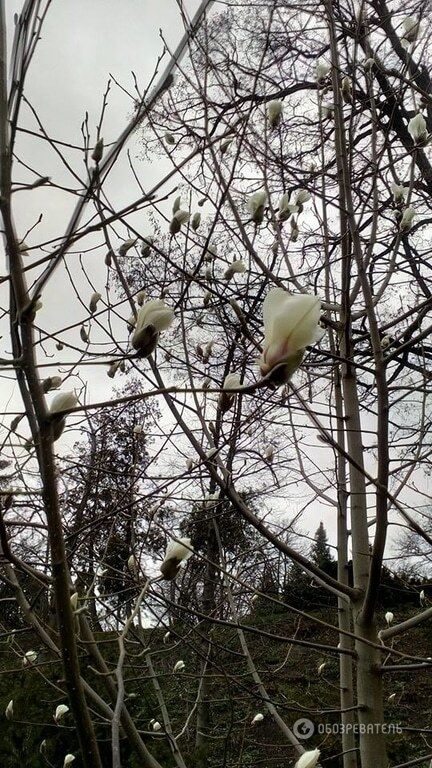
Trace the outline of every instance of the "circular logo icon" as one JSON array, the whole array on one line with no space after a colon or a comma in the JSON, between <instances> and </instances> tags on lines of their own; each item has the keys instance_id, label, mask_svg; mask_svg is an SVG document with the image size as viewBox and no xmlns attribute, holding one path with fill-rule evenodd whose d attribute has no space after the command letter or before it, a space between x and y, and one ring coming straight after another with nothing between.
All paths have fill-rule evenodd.
<instances>
[{"instance_id":1,"label":"circular logo icon","mask_svg":"<svg viewBox=\"0 0 432 768\"><path fill-rule=\"evenodd\" d=\"M293 728L293 732L296 737L300 740L304 740L310 738L313 734L315 729L312 721L306 718L301 718L294 723Z\"/></svg>"}]
</instances>

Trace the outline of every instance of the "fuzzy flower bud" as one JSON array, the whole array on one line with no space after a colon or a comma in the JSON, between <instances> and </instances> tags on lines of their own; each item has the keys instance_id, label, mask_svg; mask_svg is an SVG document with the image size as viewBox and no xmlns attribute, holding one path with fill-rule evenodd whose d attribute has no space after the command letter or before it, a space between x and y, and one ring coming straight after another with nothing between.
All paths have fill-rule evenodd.
<instances>
[{"instance_id":1,"label":"fuzzy flower bud","mask_svg":"<svg viewBox=\"0 0 432 768\"><path fill-rule=\"evenodd\" d=\"M196 211L193 215L191 222L191 226L193 230L193 231L197 231L200 225L201 221L201 213Z\"/></svg>"},{"instance_id":2,"label":"fuzzy flower bud","mask_svg":"<svg viewBox=\"0 0 432 768\"><path fill-rule=\"evenodd\" d=\"M401 231L406 232L410 230L412 226L413 220L416 214L414 208L409 207L404 210L399 226Z\"/></svg>"},{"instance_id":3,"label":"fuzzy flower bud","mask_svg":"<svg viewBox=\"0 0 432 768\"><path fill-rule=\"evenodd\" d=\"M98 292L94 292L91 297L89 304L89 309L92 315L96 312L98 303L101 298L101 293Z\"/></svg>"},{"instance_id":4,"label":"fuzzy flower bud","mask_svg":"<svg viewBox=\"0 0 432 768\"><path fill-rule=\"evenodd\" d=\"M104 146L104 142L103 138L100 138L96 143L91 156L93 161L97 164L100 162L103 156Z\"/></svg>"},{"instance_id":5,"label":"fuzzy flower bud","mask_svg":"<svg viewBox=\"0 0 432 768\"><path fill-rule=\"evenodd\" d=\"M282 116L283 110L283 105L281 101L276 100L270 101L267 105L267 118L271 129L276 128L279 124Z\"/></svg>"},{"instance_id":6,"label":"fuzzy flower bud","mask_svg":"<svg viewBox=\"0 0 432 768\"><path fill-rule=\"evenodd\" d=\"M178 573L181 562L187 560L194 554L191 545L191 540L188 538L181 538L177 541L171 539L168 543L166 550L164 559L160 567L160 571L165 579L170 581L175 579Z\"/></svg>"}]
</instances>

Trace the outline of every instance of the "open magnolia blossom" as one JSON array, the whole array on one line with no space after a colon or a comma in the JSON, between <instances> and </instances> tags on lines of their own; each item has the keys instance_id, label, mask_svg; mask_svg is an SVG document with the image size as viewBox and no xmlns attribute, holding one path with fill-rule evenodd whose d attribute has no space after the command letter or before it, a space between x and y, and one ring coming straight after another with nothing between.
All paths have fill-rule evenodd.
<instances>
[{"instance_id":1,"label":"open magnolia blossom","mask_svg":"<svg viewBox=\"0 0 432 768\"><path fill-rule=\"evenodd\" d=\"M162 729L162 725L157 721L154 721L152 725L152 730L156 732L160 731Z\"/></svg>"},{"instance_id":2,"label":"open magnolia blossom","mask_svg":"<svg viewBox=\"0 0 432 768\"><path fill-rule=\"evenodd\" d=\"M58 705L55 711L54 718L54 719L57 724L68 711L69 713L69 708L67 705L61 704L62 705Z\"/></svg>"},{"instance_id":3,"label":"open magnolia blossom","mask_svg":"<svg viewBox=\"0 0 432 768\"><path fill-rule=\"evenodd\" d=\"M404 210L400 223L400 231L404 232L408 231L411 227L416 214L415 209L411 207L409 207Z\"/></svg>"},{"instance_id":4,"label":"open magnolia blossom","mask_svg":"<svg viewBox=\"0 0 432 768\"><path fill-rule=\"evenodd\" d=\"M316 64L316 79L319 83L321 81L329 74L330 70L330 65L327 64L324 60L320 59L319 59Z\"/></svg>"},{"instance_id":5,"label":"open magnolia blossom","mask_svg":"<svg viewBox=\"0 0 432 768\"><path fill-rule=\"evenodd\" d=\"M389 186L393 196L394 202L398 203L399 202L403 202L407 193L409 188L399 184L393 183Z\"/></svg>"},{"instance_id":6,"label":"open magnolia blossom","mask_svg":"<svg viewBox=\"0 0 432 768\"><path fill-rule=\"evenodd\" d=\"M261 373L264 377L275 367L282 363L286 364L280 372L278 369L278 383L285 383L301 363L306 347L317 342L322 338L324 331L318 324L321 310L321 302L318 296L307 294L290 294L280 288L275 288L269 292L264 301L263 312L265 338L263 344L263 351L259 361Z\"/></svg>"},{"instance_id":7,"label":"open magnolia blossom","mask_svg":"<svg viewBox=\"0 0 432 768\"><path fill-rule=\"evenodd\" d=\"M308 191L304 189L300 189L297 193L295 198L295 202L297 206L303 205L303 204L307 202L311 199L311 195Z\"/></svg>"},{"instance_id":8,"label":"open magnolia blossom","mask_svg":"<svg viewBox=\"0 0 432 768\"><path fill-rule=\"evenodd\" d=\"M242 274L246 271L247 267L243 260L235 260L227 269L224 274L224 278L228 280L232 278L236 274Z\"/></svg>"},{"instance_id":9,"label":"open magnolia blossom","mask_svg":"<svg viewBox=\"0 0 432 768\"><path fill-rule=\"evenodd\" d=\"M35 650L28 650L24 655L23 662L23 666L27 666L29 663L33 663L37 660L38 654Z\"/></svg>"},{"instance_id":10,"label":"open magnolia blossom","mask_svg":"<svg viewBox=\"0 0 432 768\"><path fill-rule=\"evenodd\" d=\"M408 130L415 144L420 144L425 142L428 137L428 133L426 121L422 114L419 113L412 118L411 118L408 124Z\"/></svg>"},{"instance_id":11,"label":"open magnolia blossom","mask_svg":"<svg viewBox=\"0 0 432 768\"><path fill-rule=\"evenodd\" d=\"M241 385L241 379L240 375L235 373L231 373L226 376L224 380L223 387L224 390L230 390L239 388Z\"/></svg>"},{"instance_id":12,"label":"open magnolia blossom","mask_svg":"<svg viewBox=\"0 0 432 768\"><path fill-rule=\"evenodd\" d=\"M174 320L174 313L172 309L165 304L163 300L159 299L146 302L140 308L138 312L134 331L131 342L133 347L138 351L141 357L146 357L153 352L157 344L159 333L169 328Z\"/></svg>"},{"instance_id":13,"label":"open magnolia blossom","mask_svg":"<svg viewBox=\"0 0 432 768\"><path fill-rule=\"evenodd\" d=\"M263 220L264 214L264 210L267 203L267 194L264 190L260 190L251 195L248 200L247 205L248 210L251 214L253 222L257 224L261 224Z\"/></svg>"},{"instance_id":14,"label":"open magnolia blossom","mask_svg":"<svg viewBox=\"0 0 432 768\"><path fill-rule=\"evenodd\" d=\"M185 664L183 660L178 660L174 666L173 671L174 673L178 673L181 672L185 670Z\"/></svg>"},{"instance_id":15,"label":"open magnolia blossom","mask_svg":"<svg viewBox=\"0 0 432 768\"><path fill-rule=\"evenodd\" d=\"M277 127L280 122L282 115L283 110L283 106L282 102L277 100L272 100L267 105L267 118L271 129Z\"/></svg>"},{"instance_id":16,"label":"open magnolia blossom","mask_svg":"<svg viewBox=\"0 0 432 768\"><path fill-rule=\"evenodd\" d=\"M190 538L181 538L177 540L171 539L168 543L166 550L164 559L159 569L166 580L173 580L177 576L181 562L188 560L193 555L193 551Z\"/></svg>"},{"instance_id":17,"label":"open magnolia blossom","mask_svg":"<svg viewBox=\"0 0 432 768\"><path fill-rule=\"evenodd\" d=\"M320 754L319 748L314 750L308 751L303 754L295 764L295 768L315 768L318 762Z\"/></svg>"},{"instance_id":18,"label":"open magnolia blossom","mask_svg":"<svg viewBox=\"0 0 432 768\"><path fill-rule=\"evenodd\" d=\"M281 221L285 221L289 218L292 213L298 212L298 205L290 202L288 193L284 193L281 197L279 203L279 218Z\"/></svg>"},{"instance_id":19,"label":"open magnolia blossom","mask_svg":"<svg viewBox=\"0 0 432 768\"><path fill-rule=\"evenodd\" d=\"M68 391L66 392L62 392L56 395L53 399L50 406L50 411L51 415L62 413L68 411L72 409L76 406L78 402L74 391Z\"/></svg>"},{"instance_id":20,"label":"open magnolia blossom","mask_svg":"<svg viewBox=\"0 0 432 768\"><path fill-rule=\"evenodd\" d=\"M394 619L394 615L391 611L387 611L385 615L385 620L388 626L393 622Z\"/></svg>"},{"instance_id":21,"label":"open magnolia blossom","mask_svg":"<svg viewBox=\"0 0 432 768\"><path fill-rule=\"evenodd\" d=\"M261 713L257 713L253 718L251 722L252 725L254 725L263 721L264 719L264 715Z\"/></svg>"}]
</instances>

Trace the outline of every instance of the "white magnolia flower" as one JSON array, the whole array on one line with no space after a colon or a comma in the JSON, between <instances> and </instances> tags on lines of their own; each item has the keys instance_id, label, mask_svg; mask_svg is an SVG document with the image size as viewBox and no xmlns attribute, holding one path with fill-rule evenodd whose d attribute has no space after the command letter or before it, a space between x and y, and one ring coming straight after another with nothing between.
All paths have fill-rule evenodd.
<instances>
[{"instance_id":1,"label":"white magnolia flower","mask_svg":"<svg viewBox=\"0 0 432 768\"><path fill-rule=\"evenodd\" d=\"M35 650L29 650L24 654L23 661L23 666L27 666L29 663L33 663L37 660L38 654Z\"/></svg>"},{"instance_id":2,"label":"white magnolia flower","mask_svg":"<svg viewBox=\"0 0 432 768\"><path fill-rule=\"evenodd\" d=\"M231 373L226 376L223 383L223 389L226 390L238 389L241 385L241 379L240 375L235 373Z\"/></svg>"},{"instance_id":3,"label":"white magnolia flower","mask_svg":"<svg viewBox=\"0 0 432 768\"><path fill-rule=\"evenodd\" d=\"M154 721L152 725L152 730L156 732L160 731L162 729L162 725L157 721Z\"/></svg>"},{"instance_id":4,"label":"white magnolia flower","mask_svg":"<svg viewBox=\"0 0 432 768\"><path fill-rule=\"evenodd\" d=\"M301 205L307 202L311 199L311 195L308 191L304 189L301 189L297 192L295 200L296 205Z\"/></svg>"},{"instance_id":5,"label":"white magnolia flower","mask_svg":"<svg viewBox=\"0 0 432 768\"><path fill-rule=\"evenodd\" d=\"M58 723L69 710L69 706L62 704L58 705L55 711L54 718L55 722Z\"/></svg>"},{"instance_id":6,"label":"white magnolia flower","mask_svg":"<svg viewBox=\"0 0 432 768\"><path fill-rule=\"evenodd\" d=\"M408 193L409 188L399 184L393 183L389 186L393 196L394 202L403 202L407 193Z\"/></svg>"},{"instance_id":7,"label":"white magnolia flower","mask_svg":"<svg viewBox=\"0 0 432 768\"><path fill-rule=\"evenodd\" d=\"M320 753L319 748L314 750L305 752L299 759L295 764L295 768L316 768L319 759Z\"/></svg>"},{"instance_id":8,"label":"white magnolia flower","mask_svg":"<svg viewBox=\"0 0 432 768\"><path fill-rule=\"evenodd\" d=\"M5 715L6 719L11 720L13 719L13 700L10 700L5 710Z\"/></svg>"},{"instance_id":9,"label":"white magnolia flower","mask_svg":"<svg viewBox=\"0 0 432 768\"><path fill-rule=\"evenodd\" d=\"M315 295L305 294L292 295L279 288L272 289L265 299L263 309L264 328L265 336L263 344L263 351L259 361L262 375L266 375L277 365L281 363L287 364L282 381L287 381L290 376L300 364L306 347L317 342L323 336L323 331L318 324L320 316L321 304L319 297Z\"/></svg>"},{"instance_id":10,"label":"white magnolia flower","mask_svg":"<svg viewBox=\"0 0 432 768\"><path fill-rule=\"evenodd\" d=\"M320 59L319 59L316 64L316 78L317 82L321 81L329 74L330 70L330 65L327 64L324 60Z\"/></svg>"},{"instance_id":11,"label":"white magnolia flower","mask_svg":"<svg viewBox=\"0 0 432 768\"><path fill-rule=\"evenodd\" d=\"M179 208L174 214L171 220L170 225L169 232L173 235L177 234L180 230L182 225L188 222L190 217L190 213Z\"/></svg>"},{"instance_id":12,"label":"white magnolia flower","mask_svg":"<svg viewBox=\"0 0 432 768\"><path fill-rule=\"evenodd\" d=\"M257 224L261 224L263 220L264 214L264 210L267 203L267 194L264 189L256 192L250 196L247 202L247 206L248 210L251 214L253 222Z\"/></svg>"},{"instance_id":13,"label":"white magnolia flower","mask_svg":"<svg viewBox=\"0 0 432 768\"><path fill-rule=\"evenodd\" d=\"M404 232L408 231L411 227L416 214L415 209L411 207L409 207L404 210L400 223L400 230Z\"/></svg>"},{"instance_id":14,"label":"white magnolia flower","mask_svg":"<svg viewBox=\"0 0 432 768\"><path fill-rule=\"evenodd\" d=\"M394 702L394 701L396 697L396 693L393 693L389 695L387 701L391 703Z\"/></svg>"},{"instance_id":15,"label":"white magnolia flower","mask_svg":"<svg viewBox=\"0 0 432 768\"><path fill-rule=\"evenodd\" d=\"M134 554L131 554L128 559L127 562L127 566L129 571L133 573L136 570L137 566L137 562L136 558Z\"/></svg>"},{"instance_id":16,"label":"white magnolia flower","mask_svg":"<svg viewBox=\"0 0 432 768\"><path fill-rule=\"evenodd\" d=\"M403 24L403 28L404 30L402 39L410 43L414 42L419 35L421 30L419 21L416 17L410 16L404 19Z\"/></svg>"},{"instance_id":17,"label":"white magnolia flower","mask_svg":"<svg viewBox=\"0 0 432 768\"><path fill-rule=\"evenodd\" d=\"M68 764L69 765L75 760L75 756L70 753L67 753L64 759L63 768L67 768Z\"/></svg>"},{"instance_id":18,"label":"white magnolia flower","mask_svg":"<svg viewBox=\"0 0 432 768\"><path fill-rule=\"evenodd\" d=\"M125 241L122 244L119 248L119 255L123 256L136 244L137 240L137 238L130 238Z\"/></svg>"},{"instance_id":19,"label":"white magnolia flower","mask_svg":"<svg viewBox=\"0 0 432 768\"><path fill-rule=\"evenodd\" d=\"M385 620L388 626L393 622L394 619L394 615L391 611L387 611L385 615Z\"/></svg>"},{"instance_id":20,"label":"white magnolia flower","mask_svg":"<svg viewBox=\"0 0 432 768\"><path fill-rule=\"evenodd\" d=\"M71 606L74 611L77 609L78 601L78 593L76 592L72 594L70 598L70 602Z\"/></svg>"},{"instance_id":21,"label":"white magnolia flower","mask_svg":"<svg viewBox=\"0 0 432 768\"><path fill-rule=\"evenodd\" d=\"M422 589L419 595L420 603L422 605L425 603L426 599L426 597L424 589Z\"/></svg>"},{"instance_id":22,"label":"white magnolia flower","mask_svg":"<svg viewBox=\"0 0 432 768\"><path fill-rule=\"evenodd\" d=\"M146 302L140 308L138 312L134 331L131 342L133 347L143 356L147 356L153 352L156 346L158 338L160 332L169 328L174 319L174 313L172 309L165 304L163 300L159 299Z\"/></svg>"},{"instance_id":23,"label":"white magnolia flower","mask_svg":"<svg viewBox=\"0 0 432 768\"><path fill-rule=\"evenodd\" d=\"M257 713L253 718L251 722L252 725L254 725L263 721L264 719L264 715L261 713Z\"/></svg>"},{"instance_id":24,"label":"white magnolia flower","mask_svg":"<svg viewBox=\"0 0 432 768\"><path fill-rule=\"evenodd\" d=\"M373 58L367 58L364 62L363 66L366 71L371 71L375 64L375 59Z\"/></svg>"},{"instance_id":25,"label":"white magnolia flower","mask_svg":"<svg viewBox=\"0 0 432 768\"><path fill-rule=\"evenodd\" d=\"M224 274L224 278L228 280L232 278L234 274L242 274L246 271L247 267L243 260L235 260L227 269Z\"/></svg>"},{"instance_id":26,"label":"white magnolia flower","mask_svg":"<svg viewBox=\"0 0 432 768\"><path fill-rule=\"evenodd\" d=\"M298 212L298 205L290 203L288 193L284 193L281 197L279 203L279 217L282 221L286 221L292 213Z\"/></svg>"},{"instance_id":27,"label":"white magnolia flower","mask_svg":"<svg viewBox=\"0 0 432 768\"><path fill-rule=\"evenodd\" d=\"M78 402L74 391L67 391L66 392L62 392L56 395L53 399L50 406L50 411L51 415L60 413L71 410L76 406Z\"/></svg>"},{"instance_id":28,"label":"white magnolia flower","mask_svg":"<svg viewBox=\"0 0 432 768\"><path fill-rule=\"evenodd\" d=\"M173 673L177 673L181 672L185 670L185 664L183 660L180 660L176 662L173 669Z\"/></svg>"},{"instance_id":29,"label":"white magnolia flower","mask_svg":"<svg viewBox=\"0 0 432 768\"><path fill-rule=\"evenodd\" d=\"M191 222L191 226L194 231L197 231L200 225L201 221L201 214L200 212L196 212L193 216Z\"/></svg>"},{"instance_id":30,"label":"white magnolia flower","mask_svg":"<svg viewBox=\"0 0 432 768\"><path fill-rule=\"evenodd\" d=\"M99 301L101 298L101 293L97 292L94 292L91 297L89 304L89 309L92 314L97 311L97 305Z\"/></svg>"},{"instance_id":31,"label":"white magnolia flower","mask_svg":"<svg viewBox=\"0 0 432 768\"><path fill-rule=\"evenodd\" d=\"M422 114L419 113L412 118L411 118L408 124L408 130L415 144L418 144L423 142L427 139L428 135L426 121Z\"/></svg>"},{"instance_id":32,"label":"white magnolia flower","mask_svg":"<svg viewBox=\"0 0 432 768\"><path fill-rule=\"evenodd\" d=\"M254 603L259 599L259 595L255 593L251 598L251 603Z\"/></svg>"},{"instance_id":33,"label":"white magnolia flower","mask_svg":"<svg viewBox=\"0 0 432 768\"><path fill-rule=\"evenodd\" d=\"M177 540L171 539L168 543L166 550L164 559L160 567L160 570L165 579L172 580L176 577L181 562L189 559L194 554L193 551L190 538L181 538Z\"/></svg>"},{"instance_id":34,"label":"white magnolia flower","mask_svg":"<svg viewBox=\"0 0 432 768\"><path fill-rule=\"evenodd\" d=\"M320 676L324 670L326 666L326 662L324 662L319 665L317 670L318 676Z\"/></svg>"},{"instance_id":35,"label":"white magnolia flower","mask_svg":"<svg viewBox=\"0 0 432 768\"><path fill-rule=\"evenodd\" d=\"M170 631L167 631L164 636L163 639L163 643L166 644L169 642L171 634Z\"/></svg>"},{"instance_id":36,"label":"white magnolia flower","mask_svg":"<svg viewBox=\"0 0 432 768\"><path fill-rule=\"evenodd\" d=\"M276 127L280 122L282 115L283 109L283 105L281 101L277 100L272 100L267 105L267 117L269 124L272 129Z\"/></svg>"}]
</instances>

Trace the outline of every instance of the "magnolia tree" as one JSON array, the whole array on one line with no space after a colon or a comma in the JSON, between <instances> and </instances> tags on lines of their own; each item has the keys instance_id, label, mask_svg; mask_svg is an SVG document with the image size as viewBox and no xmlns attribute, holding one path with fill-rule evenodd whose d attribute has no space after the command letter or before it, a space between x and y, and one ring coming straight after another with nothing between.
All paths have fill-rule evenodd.
<instances>
[{"instance_id":1,"label":"magnolia tree","mask_svg":"<svg viewBox=\"0 0 432 768\"><path fill-rule=\"evenodd\" d=\"M310 768L322 764L367 768L424 764L432 755L420 727L399 758L388 722L399 720L393 708L410 676L422 678L432 665L412 639L432 614L423 583L411 588L418 600L402 618L381 606L384 561L394 555L394 531L402 529L426 551L431 544L426 487L430 453L428 431L430 281L428 228L432 177L429 136L432 119L432 85L429 74L430 10L426 2L317 2L201 3L192 21L180 3L185 33L175 53L165 49L150 85L131 77L133 89L110 80L96 127L84 119L80 136L73 144L47 132L25 86L51 3L27 0L14 22L12 51L7 52L4 4L1 17L0 96L1 210L5 263L2 285L3 369L4 397L0 577L6 591L2 635L24 681L36 672L52 709L34 718L57 731L41 732L39 750L43 764L97 766L206 766L268 764L268 744L278 745L274 764ZM42 213L50 195L63 195L75 205L68 221L56 215L40 236L41 216L18 232L24 199ZM291 568L327 596L331 610L319 616L306 599L300 607L291 605L288 575ZM130 97L130 116L120 136L108 136L110 88L116 86ZM325 516L336 561L334 569L312 554L306 535ZM287 695L277 687L281 669L304 669L298 688ZM22 137L29 135L45 149L47 166L37 169ZM30 719L13 698L4 703L10 729ZM111 186L113 168L125 161L131 176L120 196ZM296 621L280 630L261 617L276 608ZM337 737L330 740L314 726L333 714ZM301 694L313 677L324 681L325 697ZM161 174L150 189L140 181L151 161ZM66 722L73 737L59 753L55 739ZM256 657L260 641L274 651L271 667ZM53 300L69 310L49 314ZM128 140L139 141L135 158L128 150Z\"/></svg>"}]
</instances>

